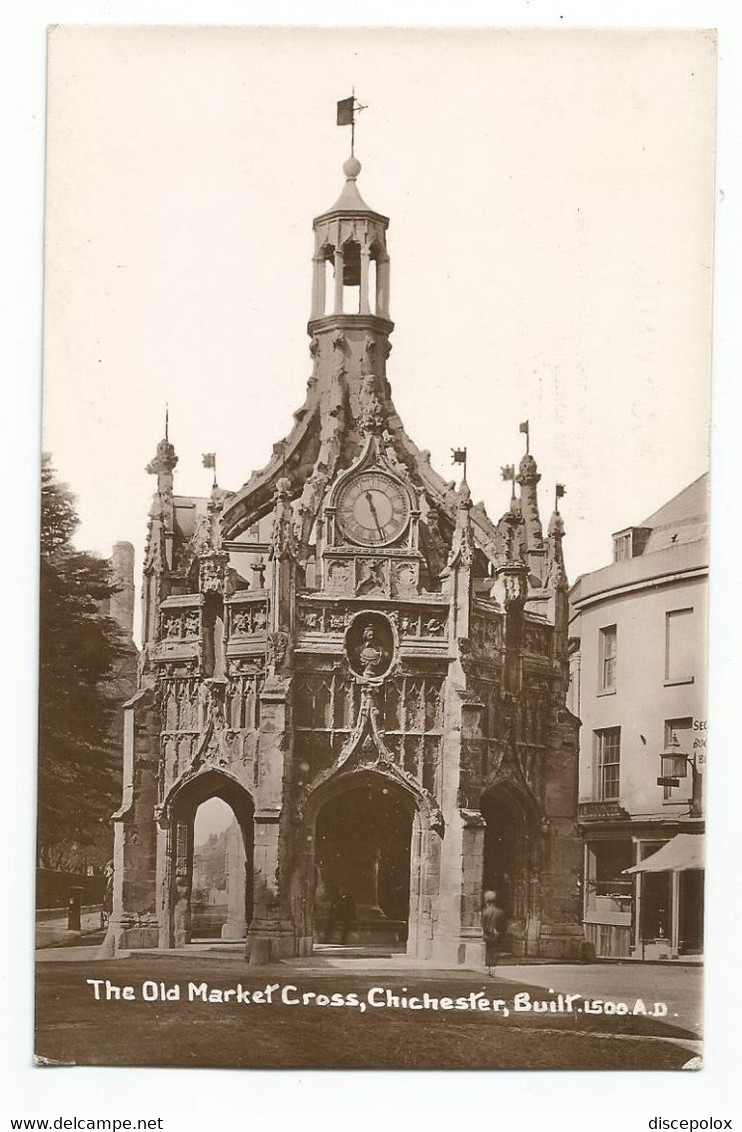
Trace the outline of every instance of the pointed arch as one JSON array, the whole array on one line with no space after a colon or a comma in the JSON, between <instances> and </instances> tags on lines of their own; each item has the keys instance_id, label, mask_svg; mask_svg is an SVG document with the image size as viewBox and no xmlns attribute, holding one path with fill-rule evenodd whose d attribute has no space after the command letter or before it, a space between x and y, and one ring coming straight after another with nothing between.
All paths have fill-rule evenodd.
<instances>
[{"instance_id":1,"label":"pointed arch","mask_svg":"<svg viewBox=\"0 0 742 1132\"><path fill-rule=\"evenodd\" d=\"M357 906L352 938L347 943L406 943L408 954L427 956L435 895L438 889L442 825L436 820L439 810L413 781L408 781L383 759L372 762L354 762L316 779L305 794L303 807L296 812L296 866L292 888L294 893L294 919L298 929L300 954L310 954L315 943L330 939L335 942L332 921L333 889L346 888ZM369 895L375 868L376 896Z\"/></svg>"},{"instance_id":2,"label":"pointed arch","mask_svg":"<svg viewBox=\"0 0 742 1132\"><path fill-rule=\"evenodd\" d=\"M543 818L534 795L510 778L502 776L483 790L479 806L485 823L482 871L482 890L494 891L506 916L512 949L518 953L527 952L530 929L538 902L536 887L538 883L540 832Z\"/></svg>"},{"instance_id":3,"label":"pointed arch","mask_svg":"<svg viewBox=\"0 0 742 1132\"><path fill-rule=\"evenodd\" d=\"M164 800L160 814L160 822L165 832L166 842L162 913L161 946L170 947L184 946L191 941L191 899L193 875L194 826L197 809L212 798L219 798L230 807L238 824L242 838L245 863L243 889L240 897L242 921L248 925L252 917L253 889L254 803L251 793L231 774L219 768L207 765L179 780Z\"/></svg>"}]
</instances>

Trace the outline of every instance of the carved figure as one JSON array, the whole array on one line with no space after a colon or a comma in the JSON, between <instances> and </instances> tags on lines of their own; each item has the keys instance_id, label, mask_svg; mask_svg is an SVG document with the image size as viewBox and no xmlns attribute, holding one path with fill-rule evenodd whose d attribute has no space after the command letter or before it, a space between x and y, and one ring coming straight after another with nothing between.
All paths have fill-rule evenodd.
<instances>
[{"instance_id":1,"label":"carved figure","mask_svg":"<svg viewBox=\"0 0 742 1132\"><path fill-rule=\"evenodd\" d=\"M356 592L359 596L382 592L383 594L385 588L383 572L384 568L384 564L383 560L362 563L363 574L356 587Z\"/></svg>"},{"instance_id":2,"label":"carved figure","mask_svg":"<svg viewBox=\"0 0 742 1132\"><path fill-rule=\"evenodd\" d=\"M374 631L371 626L367 626L363 632L363 646L359 655L363 670L364 675L373 675L378 668L383 657L383 653L376 643Z\"/></svg>"}]
</instances>

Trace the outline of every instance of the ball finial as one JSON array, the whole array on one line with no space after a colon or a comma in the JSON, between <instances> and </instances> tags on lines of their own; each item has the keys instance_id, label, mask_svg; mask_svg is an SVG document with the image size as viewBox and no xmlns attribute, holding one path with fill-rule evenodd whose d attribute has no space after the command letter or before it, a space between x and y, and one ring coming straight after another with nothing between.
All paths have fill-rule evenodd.
<instances>
[{"instance_id":1,"label":"ball finial","mask_svg":"<svg viewBox=\"0 0 742 1132\"><path fill-rule=\"evenodd\" d=\"M360 161L354 156L350 156L345 162L343 166L343 171L347 179L352 180L356 179L360 173L362 167Z\"/></svg>"}]
</instances>

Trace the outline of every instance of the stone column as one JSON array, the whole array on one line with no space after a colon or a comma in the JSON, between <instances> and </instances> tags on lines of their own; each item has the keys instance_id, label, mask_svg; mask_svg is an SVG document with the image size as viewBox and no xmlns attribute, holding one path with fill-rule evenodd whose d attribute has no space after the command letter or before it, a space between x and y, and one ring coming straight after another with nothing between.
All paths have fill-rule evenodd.
<instances>
[{"instance_id":1,"label":"stone column","mask_svg":"<svg viewBox=\"0 0 742 1132\"><path fill-rule=\"evenodd\" d=\"M576 820L577 776L577 721L563 708L557 708L545 761L545 779L543 793L545 824L540 832L541 850L540 862L542 882L539 886L539 906L536 916L541 921L538 942L538 954L545 957L562 958L579 957L583 950L584 934L579 882L582 870L582 844Z\"/></svg>"},{"instance_id":2,"label":"stone column","mask_svg":"<svg viewBox=\"0 0 742 1132\"><path fill-rule=\"evenodd\" d=\"M173 946L172 930L170 910L170 889L172 873L171 828L169 824L163 824L162 818L156 831L156 877L157 911L159 927L159 939L158 946L164 950Z\"/></svg>"},{"instance_id":3,"label":"stone column","mask_svg":"<svg viewBox=\"0 0 742 1132\"><path fill-rule=\"evenodd\" d=\"M114 851L113 904L107 935L101 949L102 955L111 955L123 948L156 947L158 942L156 883L156 843L155 810L157 793L158 736L154 698L150 690L141 690L124 705L124 787L121 807L114 816Z\"/></svg>"},{"instance_id":4,"label":"stone column","mask_svg":"<svg viewBox=\"0 0 742 1132\"><path fill-rule=\"evenodd\" d=\"M360 257L360 300L359 311L361 315L370 313L369 296L369 273L370 251L368 247L362 247Z\"/></svg>"},{"instance_id":5,"label":"stone column","mask_svg":"<svg viewBox=\"0 0 742 1132\"><path fill-rule=\"evenodd\" d=\"M433 954L435 929L439 910L438 905L440 889L441 839L439 833L431 827L423 816L417 811L413 822L410 859L410 908L408 932L407 955L417 959L430 959Z\"/></svg>"},{"instance_id":6,"label":"stone column","mask_svg":"<svg viewBox=\"0 0 742 1132\"><path fill-rule=\"evenodd\" d=\"M290 755L290 736L287 704L291 680L273 675L266 680L261 697L261 719L258 754L259 762L254 821L253 876L254 911L246 943L246 957L251 964L269 963L295 952L295 933L290 911L287 886L290 834L288 814L282 811L283 788L286 762Z\"/></svg>"},{"instance_id":7,"label":"stone column","mask_svg":"<svg viewBox=\"0 0 742 1132\"><path fill-rule=\"evenodd\" d=\"M389 318L389 282L390 276L389 259L388 255L377 259L377 280L376 313L379 317L385 318Z\"/></svg>"},{"instance_id":8,"label":"stone column","mask_svg":"<svg viewBox=\"0 0 742 1132\"><path fill-rule=\"evenodd\" d=\"M242 833L237 822L233 822L227 833L227 919L222 928L221 936L225 939L245 939L247 928L245 909L246 866Z\"/></svg>"},{"instance_id":9,"label":"stone column","mask_svg":"<svg viewBox=\"0 0 742 1132\"><path fill-rule=\"evenodd\" d=\"M315 255L313 258L313 283L311 320L318 319L324 316L326 298L325 289L325 258L321 255Z\"/></svg>"},{"instance_id":10,"label":"stone column","mask_svg":"<svg viewBox=\"0 0 742 1132\"><path fill-rule=\"evenodd\" d=\"M335 279L335 283L334 314L343 314L343 278L344 274L343 253L341 248L337 248L334 255Z\"/></svg>"}]
</instances>

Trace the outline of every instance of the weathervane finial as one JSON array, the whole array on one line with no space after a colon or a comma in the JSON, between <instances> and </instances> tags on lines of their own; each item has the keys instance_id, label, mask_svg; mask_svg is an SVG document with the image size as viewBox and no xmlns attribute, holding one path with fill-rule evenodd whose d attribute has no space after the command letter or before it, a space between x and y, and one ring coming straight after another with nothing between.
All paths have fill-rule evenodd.
<instances>
[{"instance_id":1,"label":"weathervane finial","mask_svg":"<svg viewBox=\"0 0 742 1132\"><path fill-rule=\"evenodd\" d=\"M351 125L351 157L355 156L354 152L355 132L355 120L356 114L368 108L357 101L354 88L351 96L337 102L337 125L342 126Z\"/></svg>"}]
</instances>

